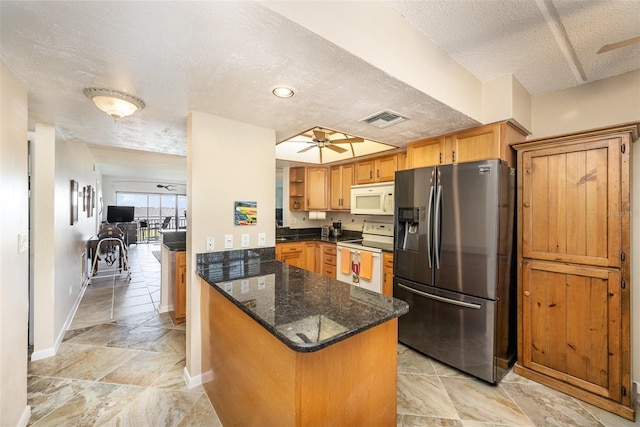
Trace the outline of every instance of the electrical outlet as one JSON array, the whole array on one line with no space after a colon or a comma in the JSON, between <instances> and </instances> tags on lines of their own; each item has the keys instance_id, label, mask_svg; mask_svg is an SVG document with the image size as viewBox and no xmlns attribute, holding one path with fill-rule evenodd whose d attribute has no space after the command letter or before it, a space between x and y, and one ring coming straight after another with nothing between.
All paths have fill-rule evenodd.
<instances>
[{"instance_id":1,"label":"electrical outlet","mask_svg":"<svg viewBox=\"0 0 640 427\"><path fill-rule=\"evenodd\" d=\"M70 285L69 288L69 295L72 295L73 291L72 285Z\"/></svg>"},{"instance_id":2,"label":"electrical outlet","mask_svg":"<svg viewBox=\"0 0 640 427\"><path fill-rule=\"evenodd\" d=\"M214 250L214 238L212 237L207 237L206 242L206 251L209 252L213 252Z\"/></svg>"},{"instance_id":3,"label":"electrical outlet","mask_svg":"<svg viewBox=\"0 0 640 427\"><path fill-rule=\"evenodd\" d=\"M266 280L264 276L260 276L258 279L258 289L265 289L266 285Z\"/></svg>"},{"instance_id":4,"label":"electrical outlet","mask_svg":"<svg viewBox=\"0 0 640 427\"><path fill-rule=\"evenodd\" d=\"M233 235L225 235L225 239L224 244L225 249L232 249L233 247Z\"/></svg>"},{"instance_id":5,"label":"electrical outlet","mask_svg":"<svg viewBox=\"0 0 640 427\"><path fill-rule=\"evenodd\" d=\"M241 293L248 293L249 291L249 280L245 280L247 279L241 281Z\"/></svg>"},{"instance_id":6,"label":"electrical outlet","mask_svg":"<svg viewBox=\"0 0 640 427\"><path fill-rule=\"evenodd\" d=\"M242 234L241 237L241 247L249 247L250 243L250 238L249 234Z\"/></svg>"},{"instance_id":7,"label":"electrical outlet","mask_svg":"<svg viewBox=\"0 0 640 427\"><path fill-rule=\"evenodd\" d=\"M258 246L265 246L266 244L266 233L259 233L258 236Z\"/></svg>"}]
</instances>

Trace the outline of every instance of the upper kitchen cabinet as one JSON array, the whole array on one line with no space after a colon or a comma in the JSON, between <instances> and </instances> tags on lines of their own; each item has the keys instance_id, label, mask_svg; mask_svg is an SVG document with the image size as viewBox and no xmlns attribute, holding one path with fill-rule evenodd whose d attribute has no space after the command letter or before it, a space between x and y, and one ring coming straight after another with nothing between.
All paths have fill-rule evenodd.
<instances>
[{"instance_id":1,"label":"upper kitchen cabinet","mask_svg":"<svg viewBox=\"0 0 640 427\"><path fill-rule=\"evenodd\" d=\"M328 195L329 173L328 168L324 167L291 167L289 174L289 208L293 211L328 210Z\"/></svg>"},{"instance_id":2,"label":"upper kitchen cabinet","mask_svg":"<svg viewBox=\"0 0 640 427\"><path fill-rule=\"evenodd\" d=\"M504 160L509 166L516 167L516 162L515 153L511 146L514 144L524 142L526 137L524 133L509 122L499 122L451 135L445 139L446 149L443 163L460 163L478 161L498 158Z\"/></svg>"},{"instance_id":3,"label":"upper kitchen cabinet","mask_svg":"<svg viewBox=\"0 0 640 427\"><path fill-rule=\"evenodd\" d=\"M407 167L410 169L414 168L436 166L443 163L443 157L445 150L445 136L425 139L413 142L407 145Z\"/></svg>"},{"instance_id":4,"label":"upper kitchen cabinet","mask_svg":"<svg viewBox=\"0 0 640 427\"><path fill-rule=\"evenodd\" d=\"M503 160L510 166L515 167L516 162L515 155L511 145L525 141L526 134L509 122L499 122L456 133L416 141L407 145L407 167L412 168L432 166L444 164L471 162L498 158Z\"/></svg>"},{"instance_id":5,"label":"upper kitchen cabinet","mask_svg":"<svg viewBox=\"0 0 640 427\"><path fill-rule=\"evenodd\" d=\"M395 173L398 169L398 155L390 155L357 162L355 170L356 178L356 184L364 184L378 182L394 181L395 177Z\"/></svg>"},{"instance_id":6,"label":"upper kitchen cabinet","mask_svg":"<svg viewBox=\"0 0 640 427\"><path fill-rule=\"evenodd\" d=\"M353 163L330 167L330 210L350 210L350 189L354 182L354 171L355 167Z\"/></svg>"},{"instance_id":7,"label":"upper kitchen cabinet","mask_svg":"<svg viewBox=\"0 0 640 427\"><path fill-rule=\"evenodd\" d=\"M296 211L304 210L306 189L305 191L305 167L292 167L289 171L289 210Z\"/></svg>"}]
</instances>

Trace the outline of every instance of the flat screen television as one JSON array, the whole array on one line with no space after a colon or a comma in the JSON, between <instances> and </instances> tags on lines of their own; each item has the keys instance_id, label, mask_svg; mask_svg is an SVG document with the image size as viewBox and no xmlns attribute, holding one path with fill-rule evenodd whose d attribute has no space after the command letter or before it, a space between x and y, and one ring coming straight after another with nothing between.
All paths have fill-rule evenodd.
<instances>
[{"instance_id":1,"label":"flat screen television","mask_svg":"<svg viewBox=\"0 0 640 427\"><path fill-rule=\"evenodd\" d=\"M134 212L135 208L132 206L107 206L107 223L113 224L117 223L134 222Z\"/></svg>"}]
</instances>

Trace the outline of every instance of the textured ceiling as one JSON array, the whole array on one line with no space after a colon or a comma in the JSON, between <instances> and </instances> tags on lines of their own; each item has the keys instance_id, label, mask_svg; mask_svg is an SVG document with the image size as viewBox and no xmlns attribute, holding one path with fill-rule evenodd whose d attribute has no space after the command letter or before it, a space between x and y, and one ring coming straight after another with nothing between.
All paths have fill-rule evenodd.
<instances>
[{"instance_id":1,"label":"textured ceiling","mask_svg":"<svg viewBox=\"0 0 640 427\"><path fill-rule=\"evenodd\" d=\"M475 126L477 122L282 16L254 2L105 2L5 2L0 2L1 58L29 92L29 121L31 130L36 122L54 124L59 138L88 143L102 171L122 171L121 150L110 156L106 152L112 148L138 150L138 160L148 151L183 156L186 151L186 118L189 111L200 111L274 129L279 142L317 125L354 135L398 146L419 138ZM578 85L541 6L555 9L589 82L640 68L639 44L603 55L593 54L600 45L639 35L638 1L575 1L559 0L441 1L432 0L421 2L374 2L369 4L403 15L407 21L482 81L512 72L533 95ZM133 116L115 121L93 106L81 91L86 87L105 87L141 97L148 106ZM386 108L411 118L406 122L381 130L357 121ZM280 83L296 88L296 96L287 100L273 97L270 90ZM338 17L327 25L345 25ZM156 165L157 159L149 159L149 165ZM169 168L172 160L160 167Z\"/></svg>"}]
</instances>

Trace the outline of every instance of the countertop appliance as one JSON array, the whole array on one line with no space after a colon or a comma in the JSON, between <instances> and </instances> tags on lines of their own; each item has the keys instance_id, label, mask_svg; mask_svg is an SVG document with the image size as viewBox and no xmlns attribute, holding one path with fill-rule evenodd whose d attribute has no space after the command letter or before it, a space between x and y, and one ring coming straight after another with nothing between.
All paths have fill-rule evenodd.
<instances>
[{"instance_id":1,"label":"countertop appliance","mask_svg":"<svg viewBox=\"0 0 640 427\"><path fill-rule=\"evenodd\" d=\"M336 276L337 280L355 285L381 293L382 289L383 268L382 255L383 250L392 251L394 234L393 228L393 224L368 222L363 225L362 240L344 241L337 243L337 269ZM362 272L363 264L363 258L368 256L371 260L371 277L367 280L367 275Z\"/></svg>"},{"instance_id":2,"label":"countertop appliance","mask_svg":"<svg viewBox=\"0 0 640 427\"><path fill-rule=\"evenodd\" d=\"M394 182L384 182L380 183L357 185L351 186L351 214L382 215L394 215Z\"/></svg>"},{"instance_id":3,"label":"countertop appliance","mask_svg":"<svg viewBox=\"0 0 640 427\"><path fill-rule=\"evenodd\" d=\"M512 276L513 266L514 186L515 172L499 160L477 162L415 169L397 172L395 184L395 204L394 297L406 301L410 306L409 313L399 319L399 341L431 357L491 383L496 383L513 363L516 355L515 302L515 281Z\"/></svg>"}]
</instances>

